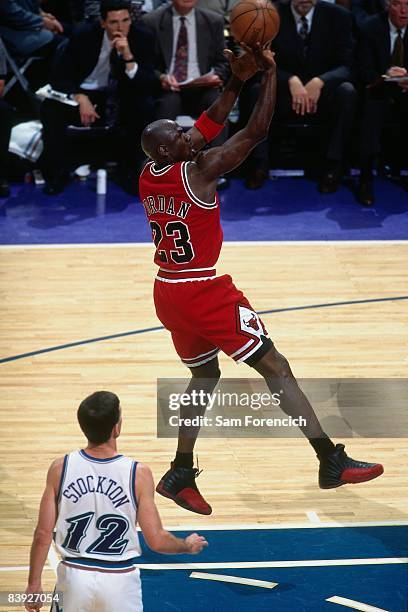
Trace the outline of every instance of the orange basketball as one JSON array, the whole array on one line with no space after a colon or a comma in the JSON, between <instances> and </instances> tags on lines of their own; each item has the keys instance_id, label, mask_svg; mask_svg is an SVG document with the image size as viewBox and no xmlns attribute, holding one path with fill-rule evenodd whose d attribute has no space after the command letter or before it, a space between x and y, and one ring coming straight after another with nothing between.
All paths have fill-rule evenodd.
<instances>
[{"instance_id":1,"label":"orange basketball","mask_svg":"<svg viewBox=\"0 0 408 612\"><path fill-rule=\"evenodd\" d=\"M259 42L262 46L266 43L274 39L279 30L280 20L278 12L272 3L267 0L244 0L234 6L230 14L230 26L231 34L238 43L242 42L251 47Z\"/></svg>"}]
</instances>

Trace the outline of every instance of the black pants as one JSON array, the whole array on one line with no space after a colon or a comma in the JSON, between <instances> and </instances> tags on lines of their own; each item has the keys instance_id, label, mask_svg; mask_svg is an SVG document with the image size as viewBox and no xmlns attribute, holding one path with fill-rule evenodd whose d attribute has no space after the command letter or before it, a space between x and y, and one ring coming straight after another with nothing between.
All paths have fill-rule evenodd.
<instances>
[{"instance_id":1,"label":"black pants","mask_svg":"<svg viewBox=\"0 0 408 612\"><path fill-rule=\"evenodd\" d=\"M219 97L220 93L219 88L195 88L190 89L186 88L179 92L163 91L157 101L155 115L156 119L168 119L175 120L178 115L189 115L196 119L204 111L209 108L214 101ZM221 134L213 141L212 145L219 145L223 144L228 136L226 127Z\"/></svg>"},{"instance_id":2,"label":"black pants","mask_svg":"<svg viewBox=\"0 0 408 612\"><path fill-rule=\"evenodd\" d=\"M400 138L395 144L395 148L402 152L401 159L401 163L408 168L408 152L407 148L408 130L408 93L404 93L397 84L384 84L377 89L367 90L366 91L363 107L363 113L361 121L360 144L360 152L361 164L363 168L371 165L373 158L381 152L381 138L384 125L387 120L400 125Z\"/></svg>"},{"instance_id":3,"label":"black pants","mask_svg":"<svg viewBox=\"0 0 408 612\"><path fill-rule=\"evenodd\" d=\"M41 118L43 125L44 150L41 160L41 165L44 176L47 181L56 179L63 175L69 168L66 138L66 129L68 125L81 126L79 106L71 106L50 100L44 100L41 109ZM139 164L144 157L140 144L141 132L152 117L152 107L148 100L145 105L132 103L129 99L127 104L121 104L120 111L120 121L119 131L121 143L117 160L123 170L136 171ZM85 92L96 107L97 113L102 117L92 126L101 128L104 124L104 115L106 99L106 94L102 92Z\"/></svg>"},{"instance_id":4,"label":"black pants","mask_svg":"<svg viewBox=\"0 0 408 612\"><path fill-rule=\"evenodd\" d=\"M7 179L8 169L8 150L10 138L10 135L13 123L13 116L14 112L12 107L0 98L0 179Z\"/></svg>"},{"instance_id":5,"label":"black pants","mask_svg":"<svg viewBox=\"0 0 408 612\"><path fill-rule=\"evenodd\" d=\"M323 88L319 99L317 113L301 116L296 114L292 109L292 98L287 84L278 88L277 102L274 117L274 122L319 124L323 123L327 125L327 136L323 154L329 161L343 161L351 136L357 101L357 94L353 85L349 82L345 82L332 89ZM252 161L259 167L267 169L269 165L268 158L268 141L266 140L256 147L252 154ZM247 116L254 107L259 94L260 82L256 81L251 84L250 90L247 94L246 108ZM274 139L274 125L272 122L269 139Z\"/></svg>"}]
</instances>

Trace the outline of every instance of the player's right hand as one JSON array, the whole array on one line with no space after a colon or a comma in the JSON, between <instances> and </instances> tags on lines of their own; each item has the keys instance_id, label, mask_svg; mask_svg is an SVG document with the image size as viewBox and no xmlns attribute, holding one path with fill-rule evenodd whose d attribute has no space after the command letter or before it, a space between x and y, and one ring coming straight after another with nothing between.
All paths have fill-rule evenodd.
<instances>
[{"instance_id":1,"label":"player's right hand","mask_svg":"<svg viewBox=\"0 0 408 612\"><path fill-rule=\"evenodd\" d=\"M229 62L231 71L238 79L245 81L249 79L261 69L258 64L252 49L247 47L244 53L237 57L230 49L225 49L223 53Z\"/></svg>"},{"instance_id":2,"label":"player's right hand","mask_svg":"<svg viewBox=\"0 0 408 612\"><path fill-rule=\"evenodd\" d=\"M198 535L197 533L193 533L185 538L185 542L187 549L187 554L197 554L201 552L203 548L207 547L208 543L203 536Z\"/></svg>"}]
</instances>

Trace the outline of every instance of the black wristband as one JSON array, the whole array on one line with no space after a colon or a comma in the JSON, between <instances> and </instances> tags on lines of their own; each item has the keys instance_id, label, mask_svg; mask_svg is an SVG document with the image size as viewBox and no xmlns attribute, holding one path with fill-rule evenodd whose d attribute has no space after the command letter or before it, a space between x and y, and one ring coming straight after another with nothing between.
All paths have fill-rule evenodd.
<instances>
[{"instance_id":1,"label":"black wristband","mask_svg":"<svg viewBox=\"0 0 408 612\"><path fill-rule=\"evenodd\" d=\"M133 56L132 58L127 60L123 60L125 64L131 63L135 63L135 59Z\"/></svg>"}]
</instances>

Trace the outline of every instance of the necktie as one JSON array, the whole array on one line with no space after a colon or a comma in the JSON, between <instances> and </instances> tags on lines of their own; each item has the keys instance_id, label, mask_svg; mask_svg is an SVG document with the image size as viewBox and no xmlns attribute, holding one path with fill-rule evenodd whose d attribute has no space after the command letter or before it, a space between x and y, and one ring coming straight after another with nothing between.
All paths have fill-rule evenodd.
<instances>
[{"instance_id":1,"label":"necktie","mask_svg":"<svg viewBox=\"0 0 408 612\"><path fill-rule=\"evenodd\" d=\"M395 39L394 48L391 57L391 65L394 66L404 67L404 44L402 36L402 32L399 28L397 31L397 38Z\"/></svg>"},{"instance_id":2,"label":"necktie","mask_svg":"<svg viewBox=\"0 0 408 612\"><path fill-rule=\"evenodd\" d=\"M187 79L188 57L188 42L187 29L185 23L185 17L180 17L180 27L177 42L175 56L174 75L178 82L182 82Z\"/></svg>"},{"instance_id":3,"label":"necktie","mask_svg":"<svg viewBox=\"0 0 408 612\"><path fill-rule=\"evenodd\" d=\"M299 30L299 34L303 41L306 41L307 37L308 37L309 29L307 18L303 15L300 20L301 22L300 28Z\"/></svg>"},{"instance_id":4,"label":"necktie","mask_svg":"<svg viewBox=\"0 0 408 612\"><path fill-rule=\"evenodd\" d=\"M120 111L120 104L118 92L118 85L117 72L115 64L115 57L117 53L115 49L112 49L109 59L110 69L107 89L106 93L105 122L106 126L113 127L118 123Z\"/></svg>"}]
</instances>

